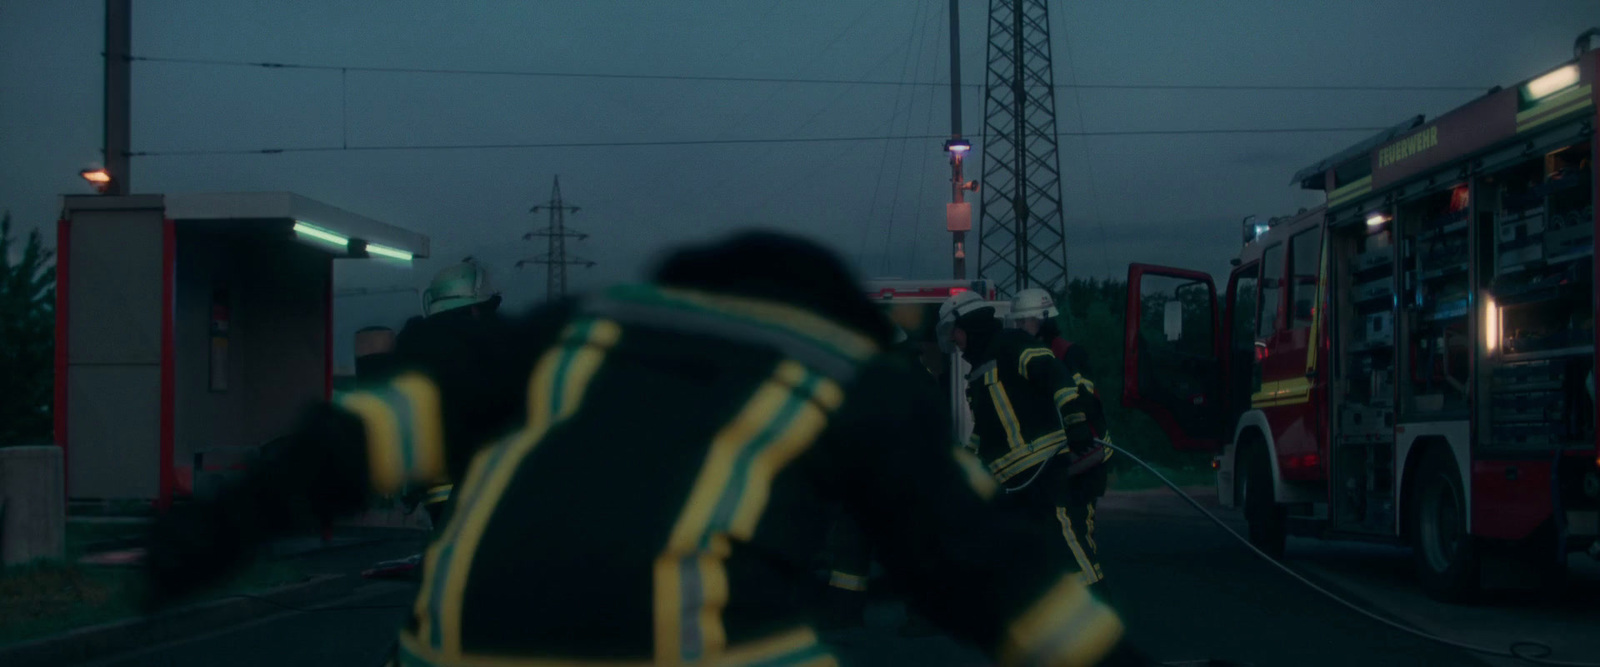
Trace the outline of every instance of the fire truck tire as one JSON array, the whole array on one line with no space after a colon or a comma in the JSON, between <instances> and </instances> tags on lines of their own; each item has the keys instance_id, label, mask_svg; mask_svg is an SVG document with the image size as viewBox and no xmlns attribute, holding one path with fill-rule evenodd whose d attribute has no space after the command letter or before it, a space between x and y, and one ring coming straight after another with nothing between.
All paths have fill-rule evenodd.
<instances>
[{"instance_id":1,"label":"fire truck tire","mask_svg":"<svg viewBox=\"0 0 1600 667\"><path fill-rule=\"evenodd\" d=\"M1286 539L1286 509L1276 503L1270 462L1266 448L1258 443L1254 443L1245 451L1246 473L1242 478L1241 500L1248 525L1249 539L1251 544L1273 558L1282 558L1285 549Z\"/></svg>"},{"instance_id":2,"label":"fire truck tire","mask_svg":"<svg viewBox=\"0 0 1600 667\"><path fill-rule=\"evenodd\" d=\"M1480 577L1480 562L1477 542L1467 531L1463 487L1457 467L1448 449L1434 446L1426 451L1412 482L1414 491L1410 494L1407 508L1408 530L1413 551L1413 563L1420 585L1430 597L1443 602L1456 603L1469 601L1478 592Z\"/></svg>"}]
</instances>

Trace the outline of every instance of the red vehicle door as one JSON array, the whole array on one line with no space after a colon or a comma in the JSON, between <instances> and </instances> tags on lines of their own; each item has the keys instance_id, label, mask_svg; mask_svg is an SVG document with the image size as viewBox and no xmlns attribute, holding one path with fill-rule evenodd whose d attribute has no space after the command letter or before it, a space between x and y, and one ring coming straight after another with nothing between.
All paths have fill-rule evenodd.
<instances>
[{"instance_id":1,"label":"red vehicle door","mask_svg":"<svg viewBox=\"0 0 1600 667\"><path fill-rule=\"evenodd\" d=\"M1258 344L1261 355L1261 386L1252 397L1252 407L1266 411L1284 478L1292 479L1320 479L1322 467L1320 452L1321 424L1313 395L1318 363L1321 303L1319 303L1322 267L1322 230L1319 223L1292 233L1287 242L1268 247L1263 256Z\"/></svg>"},{"instance_id":2,"label":"red vehicle door","mask_svg":"<svg viewBox=\"0 0 1600 667\"><path fill-rule=\"evenodd\" d=\"M1223 443L1226 415L1223 403L1216 290L1212 277L1202 272L1134 263L1129 269L1127 304L1125 313L1123 405L1148 413L1167 434L1175 448L1186 450L1215 450Z\"/></svg>"}]
</instances>

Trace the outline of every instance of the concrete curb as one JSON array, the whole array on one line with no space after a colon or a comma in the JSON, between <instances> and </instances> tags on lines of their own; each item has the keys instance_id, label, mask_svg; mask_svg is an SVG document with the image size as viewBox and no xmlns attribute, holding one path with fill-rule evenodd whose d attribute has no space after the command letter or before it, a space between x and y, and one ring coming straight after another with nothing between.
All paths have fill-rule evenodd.
<instances>
[{"instance_id":1,"label":"concrete curb","mask_svg":"<svg viewBox=\"0 0 1600 667\"><path fill-rule=\"evenodd\" d=\"M357 577L349 575L318 575L305 582L283 586L247 597L232 597L170 610L159 614L81 628L56 635L0 648L0 664L9 667L43 667L75 664L215 630L242 623L273 613L284 611L284 607L305 607L349 594L361 580Z\"/></svg>"}]
</instances>

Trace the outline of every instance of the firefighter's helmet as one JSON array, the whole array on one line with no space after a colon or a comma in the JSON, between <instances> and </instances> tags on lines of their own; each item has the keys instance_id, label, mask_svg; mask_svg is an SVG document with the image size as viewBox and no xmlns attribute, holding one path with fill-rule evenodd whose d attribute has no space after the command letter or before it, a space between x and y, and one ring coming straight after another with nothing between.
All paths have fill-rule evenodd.
<instances>
[{"instance_id":1,"label":"firefighter's helmet","mask_svg":"<svg viewBox=\"0 0 1600 667\"><path fill-rule=\"evenodd\" d=\"M1049 319L1059 316L1059 311L1051 294L1046 290L1039 288L1028 288L1018 292L1012 301L1010 317L1013 321L1020 322L1027 319Z\"/></svg>"},{"instance_id":2,"label":"firefighter's helmet","mask_svg":"<svg viewBox=\"0 0 1600 667\"><path fill-rule=\"evenodd\" d=\"M461 263L444 269L437 274L423 295L424 314L430 317L440 313L481 304L498 305L500 295L490 278L488 269L474 259L468 258Z\"/></svg>"},{"instance_id":3,"label":"firefighter's helmet","mask_svg":"<svg viewBox=\"0 0 1600 667\"><path fill-rule=\"evenodd\" d=\"M993 307L989 305L978 295L970 291L962 291L950 297L941 305L937 327L938 339L942 350L947 353L954 353L955 347L952 335L958 320L986 309L992 313Z\"/></svg>"}]
</instances>

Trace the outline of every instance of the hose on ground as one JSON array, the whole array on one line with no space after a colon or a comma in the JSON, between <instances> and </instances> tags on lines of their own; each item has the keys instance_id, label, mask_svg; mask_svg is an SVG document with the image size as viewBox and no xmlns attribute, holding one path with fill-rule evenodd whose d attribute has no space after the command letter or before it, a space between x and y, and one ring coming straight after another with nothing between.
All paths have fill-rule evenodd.
<instances>
[{"instance_id":1,"label":"hose on ground","mask_svg":"<svg viewBox=\"0 0 1600 667\"><path fill-rule=\"evenodd\" d=\"M1327 598L1367 618L1407 634L1435 643L1482 655L1511 658L1546 667L1600 667L1600 663L1551 660L1546 658L1554 653L1553 647L1534 641L1524 640L1513 642L1506 650L1465 643L1431 634L1381 616L1319 585L1257 548L1150 464L1127 450L1107 442L1096 440L1101 444L1127 457L1145 469L1195 509L1255 554L1274 567Z\"/></svg>"}]
</instances>

